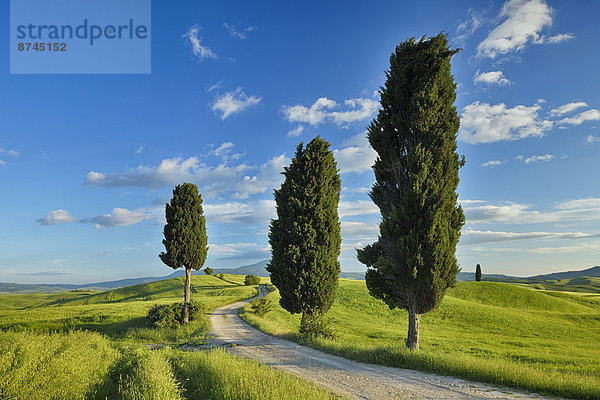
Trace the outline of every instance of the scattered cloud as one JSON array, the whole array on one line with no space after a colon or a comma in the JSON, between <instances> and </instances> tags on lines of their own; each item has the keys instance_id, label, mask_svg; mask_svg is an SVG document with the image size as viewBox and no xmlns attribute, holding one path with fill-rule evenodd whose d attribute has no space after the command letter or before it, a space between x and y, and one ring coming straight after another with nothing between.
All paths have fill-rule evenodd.
<instances>
[{"instance_id":1,"label":"scattered cloud","mask_svg":"<svg viewBox=\"0 0 600 400\"><path fill-rule=\"evenodd\" d=\"M84 220L81 222L93 223L97 229L132 225L153 218L153 217L145 208L141 208L134 210L127 210L129 209L115 207L111 213L94 217L88 220Z\"/></svg>"},{"instance_id":2,"label":"scattered cloud","mask_svg":"<svg viewBox=\"0 0 600 400\"><path fill-rule=\"evenodd\" d=\"M297 127L289 131L288 132L286 136L289 138L296 137L298 137L304 130L305 129L304 126L300 125L297 126Z\"/></svg>"},{"instance_id":3,"label":"scattered cloud","mask_svg":"<svg viewBox=\"0 0 600 400\"><path fill-rule=\"evenodd\" d=\"M459 139L465 142L473 144L484 143L490 143L508 140L517 140L529 137L541 137L553 126L553 122L540 118L538 114L541 108L539 102L531 106L518 105L511 108L502 103L494 105L477 101L466 106L461 116L461 125Z\"/></svg>"},{"instance_id":4,"label":"scattered cloud","mask_svg":"<svg viewBox=\"0 0 600 400\"><path fill-rule=\"evenodd\" d=\"M379 101L368 98L356 98L343 101L347 110L341 111L332 111L342 107L336 102L325 97L317 99L310 107L298 104L293 106L284 106L281 110L285 119L292 123L307 123L312 126L316 126L325 122L332 122L340 126L346 126L353 122L363 120L372 117L379 107Z\"/></svg>"},{"instance_id":5,"label":"scattered cloud","mask_svg":"<svg viewBox=\"0 0 600 400\"><path fill-rule=\"evenodd\" d=\"M221 88L222 82L222 80L221 80L209 86L204 90L208 93L209 93L214 90Z\"/></svg>"},{"instance_id":6,"label":"scattered cloud","mask_svg":"<svg viewBox=\"0 0 600 400\"><path fill-rule=\"evenodd\" d=\"M181 38L187 39L190 46L194 55L201 61L207 58L214 59L219 57L207 46L202 45L202 38L197 35L201 27L197 24L188 29L186 33Z\"/></svg>"},{"instance_id":7,"label":"scattered cloud","mask_svg":"<svg viewBox=\"0 0 600 400\"><path fill-rule=\"evenodd\" d=\"M503 6L498 17L504 21L494 28L482 42L477 46L477 55L492 58L502 55L523 50L527 44L532 43L538 44L549 43L559 43L574 37L570 34L559 34L548 37L543 35L543 29L551 27L555 11L542 0L509 0Z\"/></svg>"},{"instance_id":8,"label":"scattered cloud","mask_svg":"<svg viewBox=\"0 0 600 400\"><path fill-rule=\"evenodd\" d=\"M475 84L496 85L508 85L512 82L505 77L502 71L491 71L489 72L477 73L474 78Z\"/></svg>"},{"instance_id":9,"label":"scattered cloud","mask_svg":"<svg viewBox=\"0 0 600 400\"><path fill-rule=\"evenodd\" d=\"M66 223L78 222L80 220L71 216L69 212L63 209L59 209L50 212L44 217L37 220L37 222L43 226L48 226Z\"/></svg>"},{"instance_id":10,"label":"scattered cloud","mask_svg":"<svg viewBox=\"0 0 600 400\"><path fill-rule=\"evenodd\" d=\"M13 149L8 149L0 148L0 157L8 156L9 157L19 157L21 154L21 152ZM4 165L3 166L7 165L6 161L0 159L0 165Z\"/></svg>"},{"instance_id":11,"label":"scattered cloud","mask_svg":"<svg viewBox=\"0 0 600 400\"><path fill-rule=\"evenodd\" d=\"M547 162L552 160L553 158L554 160L554 156L550 154L546 154L546 155L533 156L529 157L524 160L526 164L529 164L533 162L542 161Z\"/></svg>"},{"instance_id":12,"label":"scattered cloud","mask_svg":"<svg viewBox=\"0 0 600 400\"><path fill-rule=\"evenodd\" d=\"M224 142L217 148L211 152L214 155L221 158L223 162L228 163L226 162L233 161L240 159L245 154L240 153L236 153L232 152L234 145L232 142Z\"/></svg>"},{"instance_id":13,"label":"scattered cloud","mask_svg":"<svg viewBox=\"0 0 600 400\"><path fill-rule=\"evenodd\" d=\"M581 232L513 232L491 231L485 231L469 229L462 230L460 244L467 244L494 243L509 241L533 239L587 239L600 236L600 235Z\"/></svg>"},{"instance_id":14,"label":"scattered cloud","mask_svg":"<svg viewBox=\"0 0 600 400\"><path fill-rule=\"evenodd\" d=\"M554 44L561 43L568 40L573 39L575 36L572 34L560 34L548 37L544 40L548 43Z\"/></svg>"},{"instance_id":15,"label":"scattered cloud","mask_svg":"<svg viewBox=\"0 0 600 400\"><path fill-rule=\"evenodd\" d=\"M203 198L214 198L219 194L232 192L235 198L246 198L252 194L261 193L279 186L282 180L283 167L289 164L290 160L283 154L274 158L259 166L252 166L245 163L234 165L221 164L217 166L210 166L199 161L195 156L185 159L179 157L162 160L158 166L148 166L142 165L123 173L112 173L107 175L93 170L86 175L85 184L110 188L119 187L142 187L153 190L165 187L171 187L186 182L194 183L200 187Z\"/></svg>"},{"instance_id":16,"label":"scattered cloud","mask_svg":"<svg viewBox=\"0 0 600 400\"><path fill-rule=\"evenodd\" d=\"M260 224L268 224L271 219L276 218L276 208L274 200L261 200L254 202L241 202L211 203L207 202L203 206L208 223L227 223Z\"/></svg>"},{"instance_id":17,"label":"scattered cloud","mask_svg":"<svg viewBox=\"0 0 600 400\"><path fill-rule=\"evenodd\" d=\"M373 214L379 214L380 210L372 201L362 200L356 201L340 201L338 208L338 214L340 218L351 216L359 216Z\"/></svg>"},{"instance_id":18,"label":"scattered cloud","mask_svg":"<svg viewBox=\"0 0 600 400\"><path fill-rule=\"evenodd\" d=\"M553 109L550 111L550 115L555 116L560 116L571 112L577 109L588 106L588 104L584 102L571 102L573 103L568 103Z\"/></svg>"},{"instance_id":19,"label":"scattered cloud","mask_svg":"<svg viewBox=\"0 0 600 400\"><path fill-rule=\"evenodd\" d=\"M19 157L21 154L21 152L13 149L8 149L0 148L0 154L12 157Z\"/></svg>"},{"instance_id":20,"label":"scattered cloud","mask_svg":"<svg viewBox=\"0 0 600 400\"><path fill-rule=\"evenodd\" d=\"M459 23L456 29L456 35L454 39L461 45L477 31L485 22L484 13L476 10L474 8L470 8L467 12L467 19L459 21Z\"/></svg>"},{"instance_id":21,"label":"scattered cloud","mask_svg":"<svg viewBox=\"0 0 600 400\"><path fill-rule=\"evenodd\" d=\"M587 222L600 219L600 198L583 198L557 203L552 210L546 211L533 210L531 205L516 203L494 204L479 203L467 204L461 201L465 214L468 223L503 223L520 224L543 223L559 222L564 223L571 223L584 221Z\"/></svg>"},{"instance_id":22,"label":"scattered cloud","mask_svg":"<svg viewBox=\"0 0 600 400\"><path fill-rule=\"evenodd\" d=\"M481 164L482 167L492 167L499 166L504 164L508 161L504 160L491 160Z\"/></svg>"},{"instance_id":23,"label":"scattered cloud","mask_svg":"<svg viewBox=\"0 0 600 400\"><path fill-rule=\"evenodd\" d=\"M144 149L144 145L141 145L135 149L134 154L138 155L142 153Z\"/></svg>"},{"instance_id":24,"label":"scattered cloud","mask_svg":"<svg viewBox=\"0 0 600 400\"><path fill-rule=\"evenodd\" d=\"M256 28L252 26L248 26L248 27L242 29L238 29L235 25L226 23L222 24L227 30L230 34L233 37L239 39L244 40L247 38L246 33L248 33L252 32L256 30Z\"/></svg>"},{"instance_id":25,"label":"scattered cloud","mask_svg":"<svg viewBox=\"0 0 600 400\"><path fill-rule=\"evenodd\" d=\"M107 251L98 251L96 254L96 255L101 256L103 256L107 254Z\"/></svg>"},{"instance_id":26,"label":"scattered cloud","mask_svg":"<svg viewBox=\"0 0 600 400\"><path fill-rule=\"evenodd\" d=\"M333 151L340 173L347 173L352 172L361 173L370 170L377 157L377 153L370 147L365 147L351 146L340 149L336 149Z\"/></svg>"},{"instance_id":27,"label":"scattered cloud","mask_svg":"<svg viewBox=\"0 0 600 400\"><path fill-rule=\"evenodd\" d=\"M596 109L592 109L585 111L578 114L573 117L566 118L558 121L558 124L566 124L578 126L587 121L595 121L600 120L600 110Z\"/></svg>"},{"instance_id":28,"label":"scattered cloud","mask_svg":"<svg viewBox=\"0 0 600 400\"><path fill-rule=\"evenodd\" d=\"M46 270L48 271L27 272L17 272L16 275L33 276L56 276L69 275L73 274L73 272L66 270Z\"/></svg>"},{"instance_id":29,"label":"scattered cloud","mask_svg":"<svg viewBox=\"0 0 600 400\"><path fill-rule=\"evenodd\" d=\"M589 143L596 143L600 142L600 137L589 135L588 134L587 141Z\"/></svg>"},{"instance_id":30,"label":"scattered cloud","mask_svg":"<svg viewBox=\"0 0 600 400\"><path fill-rule=\"evenodd\" d=\"M341 221L341 233L344 238L359 236L363 237L365 240L363 241L375 240L379 232L379 226L377 223L373 224L374 223L357 222Z\"/></svg>"},{"instance_id":31,"label":"scattered cloud","mask_svg":"<svg viewBox=\"0 0 600 400\"><path fill-rule=\"evenodd\" d=\"M245 93L243 91L241 87L237 87L235 90L216 97L212 105L212 110L216 113L221 111L221 119L224 120L231 115L237 113L241 112L251 106L258 104L262 101L262 98L254 96L249 96Z\"/></svg>"}]
</instances>

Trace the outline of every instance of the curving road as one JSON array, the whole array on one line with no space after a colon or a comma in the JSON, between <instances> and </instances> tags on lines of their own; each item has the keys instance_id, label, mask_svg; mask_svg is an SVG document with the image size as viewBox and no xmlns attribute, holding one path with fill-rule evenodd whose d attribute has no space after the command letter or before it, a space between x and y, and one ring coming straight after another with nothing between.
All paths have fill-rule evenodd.
<instances>
[{"instance_id":1,"label":"curving road","mask_svg":"<svg viewBox=\"0 0 600 400\"><path fill-rule=\"evenodd\" d=\"M209 336L211 346L221 346L243 357L252 358L325 387L337 394L349 399L490 399L543 398L534 394L519 393L505 388L501 389L479 383L471 382L455 378L409 370L362 363L329 354L288 341L264 334L242 320L238 315L238 309L246 305L250 300L246 300L222 307L214 311L210 317L212 327ZM267 294L266 287L259 286L259 297Z\"/></svg>"}]
</instances>

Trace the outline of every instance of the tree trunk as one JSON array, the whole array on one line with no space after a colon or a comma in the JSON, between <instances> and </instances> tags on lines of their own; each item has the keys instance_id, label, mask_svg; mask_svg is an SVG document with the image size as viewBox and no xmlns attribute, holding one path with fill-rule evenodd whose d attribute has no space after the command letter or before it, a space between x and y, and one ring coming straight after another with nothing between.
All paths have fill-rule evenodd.
<instances>
[{"instance_id":1,"label":"tree trunk","mask_svg":"<svg viewBox=\"0 0 600 400\"><path fill-rule=\"evenodd\" d=\"M184 303L182 313L182 324L185 324L189 322L189 307L190 297L191 275L191 268L186 268L186 277L184 293Z\"/></svg>"},{"instance_id":2,"label":"tree trunk","mask_svg":"<svg viewBox=\"0 0 600 400\"><path fill-rule=\"evenodd\" d=\"M407 348L414 351L419 350L420 315L413 310L409 310L409 316L408 337L406 343Z\"/></svg>"}]
</instances>

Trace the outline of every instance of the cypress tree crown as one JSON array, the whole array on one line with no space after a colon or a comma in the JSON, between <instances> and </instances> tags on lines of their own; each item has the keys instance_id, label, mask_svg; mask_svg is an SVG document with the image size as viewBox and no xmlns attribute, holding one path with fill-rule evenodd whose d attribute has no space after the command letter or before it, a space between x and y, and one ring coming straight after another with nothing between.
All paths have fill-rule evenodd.
<instances>
[{"instance_id":1,"label":"cypress tree crown","mask_svg":"<svg viewBox=\"0 0 600 400\"><path fill-rule=\"evenodd\" d=\"M369 195L381 211L380 236L377 242L358 251L358 260L367 265L366 282L371 295L386 302L391 309L397 307L407 309L410 305L419 314L434 310L439 304L447 288L454 284L458 269L455 252L464 220L463 211L457 203L458 171L465 161L457 155L456 135L459 127L459 118L454 104L456 85L451 74L450 58L460 50L449 50L446 34L440 34L434 37L417 41L413 38L398 45L390 58L390 70L386 72L385 86L381 88L381 109L368 128L368 140L378 156L373 167L376 181Z\"/></svg>"},{"instance_id":2,"label":"cypress tree crown","mask_svg":"<svg viewBox=\"0 0 600 400\"><path fill-rule=\"evenodd\" d=\"M162 261L171 268L176 269L181 267L192 268L196 270L201 269L205 261L208 251L206 230L201 197L195 184L185 183L174 188L172 198L165 208L166 224L163 231L164 237L163 241L166 251L158 254Z\"/></svg>"},{"instance_id":3,"label":"cypress tree crown","mask_svg":"<svg viewBox=\"0 0 600 400\"><path fill-rule=\"evenodd\" d=\"M285 180L279 189L274 191L277 210L277 219L271 221L269 239L272 250L272 257L267 267L273 284L279 289L281 296L280 305L291 313L322 314L328 311L334 301L340 270L339 258L341 244L340 225L337 212L341 188L341 182L334 157L327 141L317 137L304 148L302 142L298 147L290 166L284 169Z\"/></svg>"}]
</instances>

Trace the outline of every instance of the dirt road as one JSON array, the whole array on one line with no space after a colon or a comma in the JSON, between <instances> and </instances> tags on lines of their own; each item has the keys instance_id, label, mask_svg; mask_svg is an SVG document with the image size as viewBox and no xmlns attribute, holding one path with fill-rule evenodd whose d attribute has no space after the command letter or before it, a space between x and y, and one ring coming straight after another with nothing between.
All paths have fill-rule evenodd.
<instances>
[{"instance_id":1,"label":"dirt road","mask_svg":"<svg viewBox=\"0 0 600 400\"><path fill-rule=\"evenodd\" d=\"M237 310L249 302L244 300L215 310L210 316L212 327L209 337L212 346L222 346L234 353L247 358L252 358L325 387L337 394L352 399L492 399L543 398L536 395L520 393L505 388L499 389L483 384L442 376L415 371L362 363L329 354L288 341L264 334L243 321L238 315ZM266 290L262 286L258 289L261 295L266 295Z\"/></svg>"}]
</instances>

